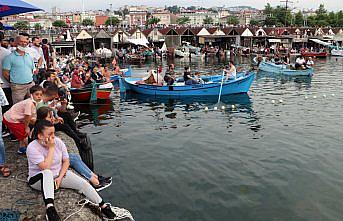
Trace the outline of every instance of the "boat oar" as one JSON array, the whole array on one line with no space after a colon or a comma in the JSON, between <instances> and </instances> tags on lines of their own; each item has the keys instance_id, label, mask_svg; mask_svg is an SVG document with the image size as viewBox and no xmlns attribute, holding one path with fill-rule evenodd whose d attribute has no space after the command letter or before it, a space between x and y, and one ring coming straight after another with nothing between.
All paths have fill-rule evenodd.
<instances>
[{"instance_id":1,"label":"boat oar","mask_svg":"<svg viewBox=\"0 0 343 221\"><path fill-rule=\"evenodd\" d=\"M225 71L223 69L222 73L222 77L219 93L218 100L217 104L219 104L221 97L222 90L224 79L224 75Z\"/></svg>"},{"instance_id":2,"label":"boat oar","mask_svg":"<svg viewBox=\"0 0 343 221\"><path fill-rule=\"evenodd\" d=\"M90 99L90 103L96 103L97 101L97 86L96 82L93 82L92 85L92 90Z\"/></svg>"}]
</instances>

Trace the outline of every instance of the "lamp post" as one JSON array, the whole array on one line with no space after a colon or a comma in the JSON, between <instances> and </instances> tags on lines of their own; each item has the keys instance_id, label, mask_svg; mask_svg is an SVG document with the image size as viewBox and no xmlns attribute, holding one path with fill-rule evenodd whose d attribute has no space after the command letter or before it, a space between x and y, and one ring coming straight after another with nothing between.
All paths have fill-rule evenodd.
<instances>
[{"instance_id":1,"label":"lamp post","mask_svg":"<svg viewBox=\"0 0 343 221\"><path fill-rule=\"evenodd\" d=\"M110 25L112 28L112 3L108 4L110 5Z\"/></svg>"}]
</instances>

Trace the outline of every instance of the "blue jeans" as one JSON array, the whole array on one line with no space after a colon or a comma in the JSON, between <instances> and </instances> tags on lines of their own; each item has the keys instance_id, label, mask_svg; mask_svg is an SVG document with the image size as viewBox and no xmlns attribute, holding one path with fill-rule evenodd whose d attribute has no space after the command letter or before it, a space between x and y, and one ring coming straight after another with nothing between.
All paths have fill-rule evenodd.
<instances>
[{"instance_id":1,"label":"blue jeans","mask_svg":"<svg viewBox=\"0 0 343 221\"><path fill-rule=\"evenodd\" d=\"M3 140L2 135L2 121L1 106L0 109L0 166L3 166L5 163L5 149Z\"/></svg>"},{"instance_id":2,"label":"blue jeans","mask_svg":"<svg viewBox=\"0 0 343 221\"><path fill-rule=\"evenodd\" d=\"M70 153L69 152L70 165L71 167L77 171L77 172L88 180L90 180L92 176L93 172L89 169L78 154Z\"/></svg>"}]
</instances>

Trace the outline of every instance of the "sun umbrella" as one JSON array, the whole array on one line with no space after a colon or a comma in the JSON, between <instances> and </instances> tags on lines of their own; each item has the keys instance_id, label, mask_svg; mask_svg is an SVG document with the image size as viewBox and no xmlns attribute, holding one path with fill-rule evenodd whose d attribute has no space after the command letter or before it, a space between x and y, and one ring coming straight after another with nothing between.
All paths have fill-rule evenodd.
<instances>
[{"instance_id":1,"label":"sun umbrella","mask_svg":"<svg viewBox=\"0 0 343 221\"><path fill-rule=\"evenodd\" d=\"M19 0L0 0L0 17L1 17L18 14L34 11L38 11L43 10L23 1Z\"/></svg>"}]
</instances>

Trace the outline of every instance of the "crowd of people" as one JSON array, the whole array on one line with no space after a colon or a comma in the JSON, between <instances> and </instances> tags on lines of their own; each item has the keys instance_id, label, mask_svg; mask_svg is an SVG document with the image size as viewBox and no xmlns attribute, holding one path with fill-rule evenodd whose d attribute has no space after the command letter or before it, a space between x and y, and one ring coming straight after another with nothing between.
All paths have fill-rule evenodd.
<instances>
[{"instance_id":1,"label":"crowd of people","mask_svg":"<svg viewBox=\"0 0 343 221\"><path fill-rule=\"evenodd\" d=\"M60 188L68 188L77 190L82 193L93 203L99 205L99 209L104 217L111 219L116 217L109 204L104 202L97 192L111 185L112 177L104 177L97 174L88 167L77 154L68 153L68 148L62 140L55 136L55 131L63 131L74 140L79 150L87 144L87 135L78 130L74 119L79 115L72 110L69 90L70 86L77 87L83 87L94 82L110 82L110 74L108 69L98 64L91 68L87 62L76 58L71 58L67 56L54 59L51 53L51 49L38 37L30 37L26 33L22 33L10 40L4 39L4 35L0 31L0 81L1 85L0 92L0 107L3 114L0 118L0 128L3 135L7 133L19 142L18 154L27 155L28 167L28 185L34 189L41 191L46 208L46 214L47 220L61 220L54 206L54 191ZM13 171L6 164L5 146L1 135L0 137L0 172L3 177L9 177ZM69 169L71 166L79 175Z\"/></svg>"}]
</instances>

